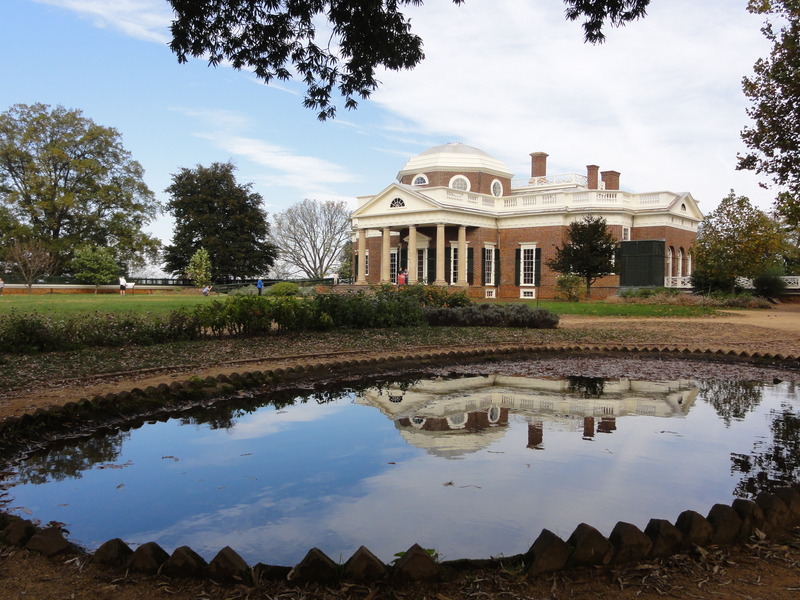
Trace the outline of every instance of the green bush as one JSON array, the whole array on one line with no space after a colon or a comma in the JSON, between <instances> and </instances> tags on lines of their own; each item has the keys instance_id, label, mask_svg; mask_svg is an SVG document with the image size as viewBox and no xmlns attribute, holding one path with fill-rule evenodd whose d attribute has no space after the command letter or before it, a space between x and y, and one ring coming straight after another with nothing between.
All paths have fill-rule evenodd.
<instances>
[{"instance_id":1,"label":"green bush","mask_svg":"<svg viewBox=\"0 0 800 600\"><path fill-rule=\"evenodd\" d=\"M559 317L546 309L538 308L532 308L526 304L477 304L466 307L448 308L425 308L424 314L429 326L463 326L486 327L516 327L540 329L552 329L558 325Z\"/></svg>"},{"instance_id":2,"label":"green bush","mask_svg":"<svg viewBox=\"0 0 800 600\"><path fill-rule=\"evenodd\" d=\"M269 296L286 297L291 297L299 295L299 288L297 284L290 282L279 282L267 288L265 293Z\"/></svg>"},{"instance_id":3,"label":"green bush","mask_svg":"<svg viewBox=\"0 0 800 600\"><path fill-rule=\"evenodd\" d=\"M375 295L379 297L395 297L412 298L421 306L434 308L451 307L460 307L472 305L472 301L464 290L452 291L443 286L434 286L419 284L412 285L385 285L374 288Z\"/></svg>"},{"instance_id":4,"label":"green bush","mask_svg":"<svg viewBox=\"0 0 800 600\"><path fill-rule=\"evenodd\" d=\"M781 268L772 268L757 276L753 280L753 284L756 295L765 298L769 298L778 296L784 292L786 288L786 283L781 276L783 274Z\"/></svg>"}]
</instances>

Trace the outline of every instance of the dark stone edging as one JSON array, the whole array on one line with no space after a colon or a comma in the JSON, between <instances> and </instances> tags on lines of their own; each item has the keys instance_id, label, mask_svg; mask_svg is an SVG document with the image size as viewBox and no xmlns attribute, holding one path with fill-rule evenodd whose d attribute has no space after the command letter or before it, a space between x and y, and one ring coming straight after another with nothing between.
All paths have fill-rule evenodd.
<instances>
[{"instance_id":1,"label":"dark stone edging","mask_svg":"<svg viewBox=\"0 0 800 600\"><path fill-rule=\"evenodd\" d=\"M182 381L85 399L0 420L0 443L7 447L34 438L46 444L49 431L74 428L78 423L91 427L166 413L201 404L242 389L279 385L313 377L373 372L378 365L404 366L483 360L503 356L538 354L635 354L728 362L742 361L758 365L792 369L800 367L799 356L677 346L636 345L548 344L428 352L303 364L283 369L224 374L203 379L195 377ZM694 511L683 511L674 524L662 519L651 519L644 531L630 523L618 522L608 538L589 525L582 522L565 542L545 528L526 554L503 558L503 564L521 564L529 577L586 565L614 565L667 556L691 547L744 541L760 531L772 535L800 523L800 483L751 500L737 499L730 505L716 504L705 517ZM392 565L384 564L362 545L343 565L338 565L315 547L294 568L260 564L250 567L231 547L223 548L209 564L188 546L177 548L171 556L152 541L133 551L119 538L105 542L90 556L94 562L131 571L175 577L198 577L221 581L244 581L252 584L262 580L286 579L297 582L368 581L388 579L418 581L439 580L453 571L502 566L497 559L438 562L416 543ZM0 542L51 556L84 552L68 541L58 527L38 528L30 521L0 511Z\"/></svg>"}]
</instances>

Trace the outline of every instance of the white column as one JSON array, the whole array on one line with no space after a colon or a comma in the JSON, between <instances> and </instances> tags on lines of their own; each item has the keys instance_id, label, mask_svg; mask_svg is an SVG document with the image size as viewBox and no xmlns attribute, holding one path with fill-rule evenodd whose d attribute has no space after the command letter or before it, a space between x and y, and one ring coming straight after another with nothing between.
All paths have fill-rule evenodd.
<instances>
[{"instance_id":1,"label":"white column","mask_svg":"<svg viewBox=\"0 0 800 600\"><path fill-rule=\"evenodd\" d=\"M457 276L457 280L456 285L464 287L468 286L467 277L467 255L466 232L466 226L460 226L458 234L458 253Z\"/></svg>"},{"instance_id":2,"label":"white column","mask_svg":"<svg viewBox=\"0 0 800 600\"><path fill-rule=\"evenodd\" d=\"M442 223L437 224L436 247L436 277L433 285L446 285L447 283L445 277L445 224Z\"/></svg>"},{"instance_id":3,"label":"white column","mask_svg":"<svg viewBox=\"0 0 800 600\"><path fill-rule=\"evenodd\" d=\"M358 270L357 274L356 285L367 285L366 276L366 263L367 259L366 248L366 229L358 229Z\"/></svg>"},{"instance_id":4,"label":"white column","mask_svg":"<svg viewBox=\"0 0 800 600\"><path fill-rule=\"evenodd\" d=\"M390 264L390 254L391 248L390 244L391 240L391 232L390 228L383 228L382 233L382 248L381 257L380 280L381 284L391 283Z\"/></svg>"},{"instance_id":5,"label":"white column","mask_svg":"<svg viewBox=\"0 0 800 600\"><path fill-rule=\"evenodd\" d=\"M408 247L408 284L416 284L418 279L417 264L417 230L415 225L409 226Z\"/></svg>"}]
</instances>

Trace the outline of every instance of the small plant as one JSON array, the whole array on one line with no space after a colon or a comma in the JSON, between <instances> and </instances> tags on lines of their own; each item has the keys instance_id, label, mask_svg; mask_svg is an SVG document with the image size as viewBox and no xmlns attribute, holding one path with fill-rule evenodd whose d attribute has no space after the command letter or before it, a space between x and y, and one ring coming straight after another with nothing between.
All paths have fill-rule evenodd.
<instances>
[{"instance_id":1,"label":"small plant","mask_svg":"<svg viewBox=\"0 0 800 600\"><path fill-rule=\"evenodd\" d=\"M299 295L299 288L297 284L290 282L279 282L269 287L266 291L266 295L276 297L293 297Z\"/></svg>"},{"instance_id":2,"label":"small plant","mask_svg":"<svg viewBox=\"0 0 800 600\"><path fill-rule=\"evenodd\" d=\"M767 270L753 279L753 285L756 295L765 298L774 298L784 292L786 288L786 282L781 278L782 270L776 266Z\"/></svg>"},{"instance_id":3,"label":"small plant","mask_svg":"<svg viewBox=\"0 0 800 600\"><path fill-rule=\"evenodd\" d=\"M557 277L556 282L556 293L558 298L566 301L577 302L581 300L585 295L585 284L583 278L577 275L571 274L562 274Z\"/></svg>"}]
</instances>

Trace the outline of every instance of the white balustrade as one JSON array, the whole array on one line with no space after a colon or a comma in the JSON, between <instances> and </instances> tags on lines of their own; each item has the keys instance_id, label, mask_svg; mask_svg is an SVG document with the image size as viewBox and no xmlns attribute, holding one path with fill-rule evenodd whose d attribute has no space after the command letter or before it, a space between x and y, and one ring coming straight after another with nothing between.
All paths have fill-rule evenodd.
<instances>
[{"instance_id":1,"label":"white balustrade","mask_svg":"<svg viewBox=\"0 0 800 600\"><path fill-rule=\"evenodd\" d=\"M682 276L678 277L672 276L665 277L664 287L669 288L679 288L688 289L692 288L690 276Z\"/></svg>"}]
</instances>

